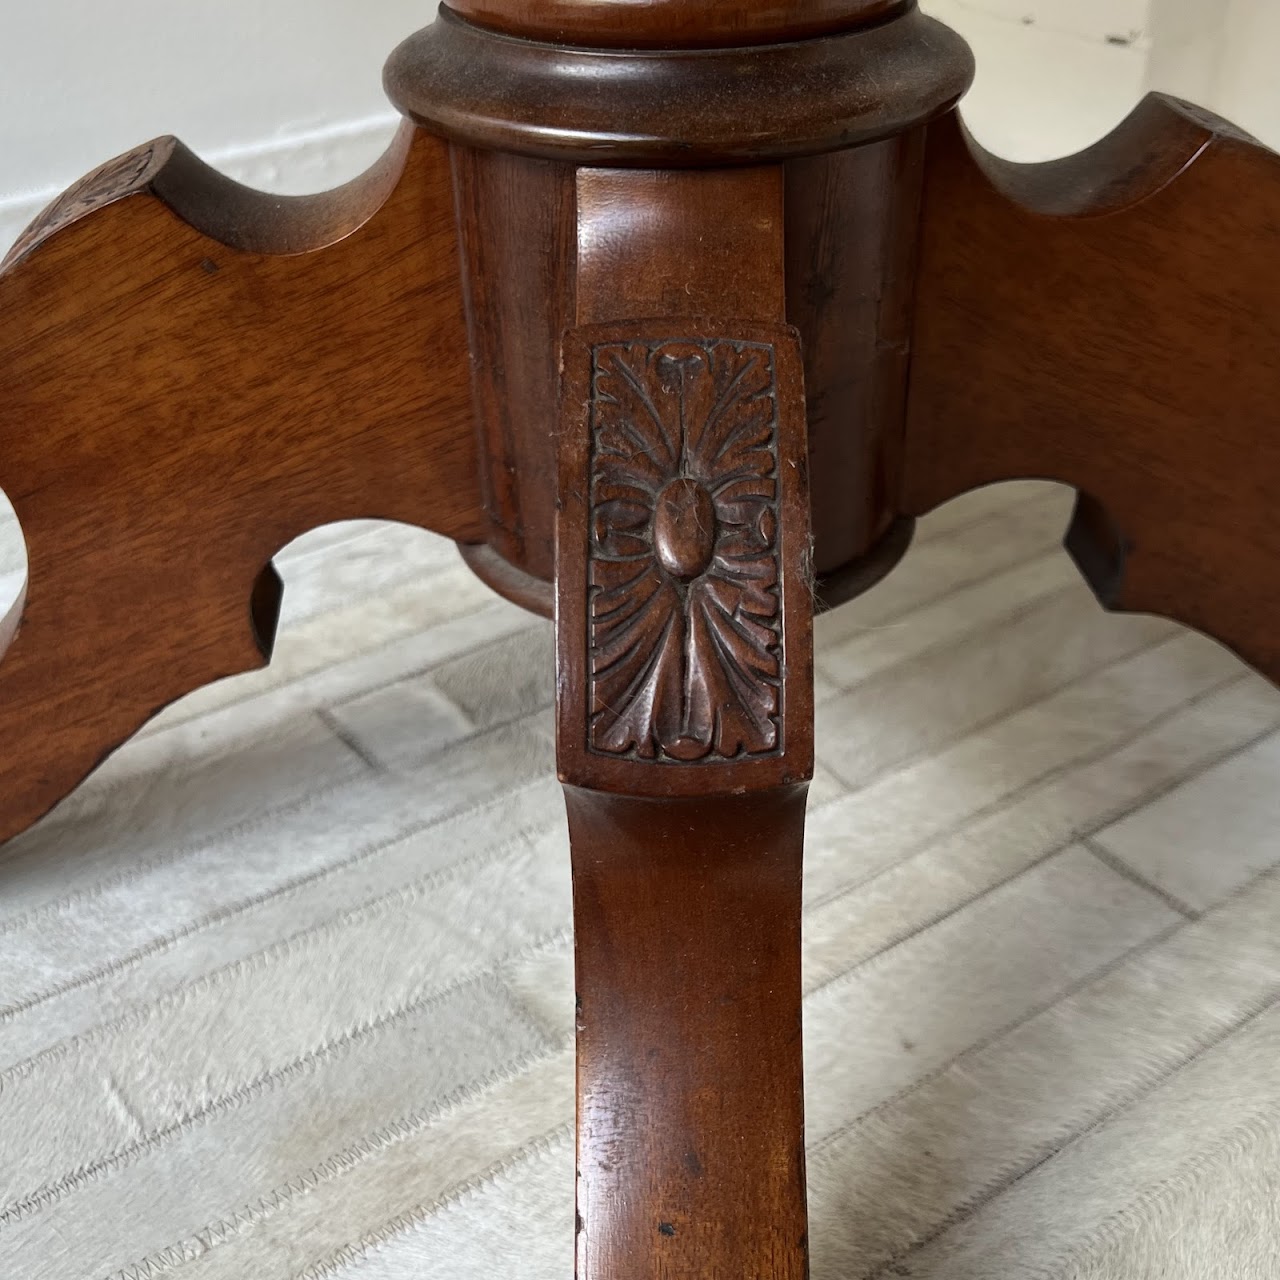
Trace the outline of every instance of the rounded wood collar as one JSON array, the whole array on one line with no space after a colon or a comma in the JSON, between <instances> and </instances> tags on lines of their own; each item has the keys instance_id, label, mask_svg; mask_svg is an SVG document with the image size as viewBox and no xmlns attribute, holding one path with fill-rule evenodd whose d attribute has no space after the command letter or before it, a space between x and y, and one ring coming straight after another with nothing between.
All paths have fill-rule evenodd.
<instances>
[{"instance_id":1,"label":"rounded wood collar","mask_svg":"<svg viewBox=\"0 0 1280 1280\"><path fill-rule=\"evenodd\" d=\"M669 48L724 47L796 40L831 34L897 16L914 6L912 0L646 0L477 0L452 0L450 7L464 19L506 34L556 43L619 48Z\"/></svg>"},{"instance_id":2,"label":"rounded wood collar","mask_svg":"<svg viewBox=\"0 0 1280 1280\"><path fill-rule=\"evenodd\" d=\"M975 63L962 37L914 9L892 21L830 37L746 48L623 51L564 47L501 35L464 21L445 7L436 23L402 43L387 64L384 81L390 99L427 130L470 145L593 166L686 167L762 163L856 146L908 130L951 109L971 83Z\"/></svg>"}]
</instances>

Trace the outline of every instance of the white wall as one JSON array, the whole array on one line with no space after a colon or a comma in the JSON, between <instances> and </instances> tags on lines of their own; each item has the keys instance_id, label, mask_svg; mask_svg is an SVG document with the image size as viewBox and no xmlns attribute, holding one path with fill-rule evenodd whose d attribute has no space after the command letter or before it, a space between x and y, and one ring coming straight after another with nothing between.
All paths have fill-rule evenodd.
<instances>
[{"instance_id":1,"label":"white wall","mask_svg":"<svg viewBox=\"0 0 1280 1280\"><path fill-rule=\"evenodd\" d=\"M1231 0L1224 25L1220 60L1213 89L1214 105L1272 146L1280 148L1280 0Z\"/></svg>"},{"instance_id":2,"label":"white wall","mask_svg":"<svg viewBox=\"0 0 1280 1280\"><path fill-rule=\"evenodd\" d=\"M964 107L967 122L984 144L1008 158L1031 161L1070 153L1095 141L1125 117L1144 92L1150 49L1148 30L1150 0L921 0L922 8L962 32L973 47L978 63L977 79Z\"/></svg>"},{"instance_id":3,"label":"white wall","mask_svg":"<svg viewBox=\"0 0 1280 1280\"><path fill-rule=\"evenodd\" d=\"M970 125L988 146L1012 158L1030 160L1073 151L1097 139L1119 122L1147 89L1156 89L1189 98L1228 116L1272 146L1280 146L1280 0L920 0L924 8L964 32L979 57L978 79L965 108Z\"/></svg>"},{"instance_id":4,"label":"white wall","mask_svg":"<svg viewBox=\"0 0 1280 1280\"><path fill-rule=\"evenodd\" d=\"M53 193L109 157L153 136L174 132L200 154L243 180L275 190L320 190L353 175L378 153L395 122L381 89L381 67L392 46L433 17L434 0L105 0L33 0L27 3L0 3L0 248Z\"/></svg>"},{"instance_id":5,"label":"white wall","mask_svg":"<svg viewBox=\"0 0 1280 1280\"><path fill-rule=\"evenodd\" d=\"M67 0L35 0L0 11L0 251L52 194L101 161L151 136L172 131L212 162L257 187L294 191L323 189L360 171L383 146L394 121L380 89L380 67L393 44L432 17L434 0ZM1119 122L1149 85L1197 98L1280 146L1280 0L922 0L924 7L963 31L979 53L979 78L965 111L986 144L1015 158L1043 158L1085 146Z\"/></svg>"}]
</instances>

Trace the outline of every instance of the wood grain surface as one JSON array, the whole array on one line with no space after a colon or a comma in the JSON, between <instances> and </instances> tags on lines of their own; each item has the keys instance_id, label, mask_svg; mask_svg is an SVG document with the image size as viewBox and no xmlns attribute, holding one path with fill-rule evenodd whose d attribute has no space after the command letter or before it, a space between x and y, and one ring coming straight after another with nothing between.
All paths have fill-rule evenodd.
<instances>
[{"instance_id":1,"label":"wood grain surface","mask_svg":"<svg viewBox=\"0 0 1280 1280\"><path fill-rule=\"evenodd\" d=\"M484 533L472 431L468 367L446 145L406 125L386 158L362 179L325 197L288 199L247 191L205 167L173 139L162 139L108 165L55 204L15 246L0 277L0 482L17 511L29 552L29 585L6 624L13 641L0 665L0 839L18 832L70 790L98 761L164 705L205 683L261 665L271 648L280 591L270 557L294 537L329 520L371 516L417 523L454 538L476 540Z\"/></svg>"},{"instance_id":2,"label":"wood grain surface","mask_svg":"<svg viewBox=\"0 0 1280 1280\"><path fill-rule=\"evenodd\" d=\"M762 168L718 173L579 172L576 313L580 325L565 342L557 556L557 757L569 815L573 865L578 1013L578 1276L584 1280L650 1280L651 1276L765 1276L801 1280L807 1271L798 921L807 781L812 771L812 639L805 420L798 336L784 325L782 171Z\"/></svg>"},{"instance_id":3,"label":"wood grain surface","mask_svg":"<svg viewBox=\"0 0 1280 1280\"><path fill-rule=\"evenodd\" d=\"M1171 99L1153 96L1115 135L1081 156L1043 166L1019 167L986 156L951 119L931 128L906 461L905 508L919 514L972 487L1016 477L1043 477L1067 483L1082 493L1067 544L1104 604L1111 608L1163 614L1215 636L1273 678L1280 677L1280 637L1273 602L1280 587L1280 527L1275 520L1272 481L1280 472L1280 259L1275 249L1280 209L1280 158L1222 120Z\"/></svg>"}]
</instances>

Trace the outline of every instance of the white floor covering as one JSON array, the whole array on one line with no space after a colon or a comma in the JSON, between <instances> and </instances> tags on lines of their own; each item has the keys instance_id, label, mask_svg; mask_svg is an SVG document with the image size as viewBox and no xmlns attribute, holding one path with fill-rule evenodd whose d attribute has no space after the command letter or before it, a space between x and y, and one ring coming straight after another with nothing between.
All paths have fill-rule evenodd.
<instances>
[{"instance_id":1,"label":"white floor covering","mask_svg":"<svg viewBox=\"0 0 1280 1280\"><path fill-rule=\"evenodd\" d=\"M451 545L412 529L349 525L316 532L282 556L288 611L272 668L204 690L172 708L0 861L0 1276L23 1280L286 1280L569 1280L573 1231L570 893L565 830L551 763L551 628L497 599L462 567ZM1059 549L1068 495L1029 483L971 494L927 520L905 565L873 594L819 622L819 758L807 852L806 1039L814 1280L909 1276L937 1280L1168 1280L1280 1276L1280 695L1209 641L1153 619L1103 615Z\"/></svg>"}]
</instances>

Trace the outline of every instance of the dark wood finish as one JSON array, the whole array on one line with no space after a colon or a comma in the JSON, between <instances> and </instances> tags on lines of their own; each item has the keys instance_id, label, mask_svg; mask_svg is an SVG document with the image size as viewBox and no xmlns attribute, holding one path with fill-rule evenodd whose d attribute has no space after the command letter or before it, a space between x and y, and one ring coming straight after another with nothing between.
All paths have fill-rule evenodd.
<instances>
[{"instance_id":1,"label":"dark wood finish","mask_svg":"<svg viewBox=\"0 0 1280 1280\"><path fill-rule=\"evenodd\" d=\"M547 618L553 617L555 599L554 584L551 580L538 578L522 571L487 544L473 544L463 543L458 545L461 557L474 574L494 591L526 609Z\"/></svg>"},{"instance_id":2,"label":"dark wood finish","mask_svg":"<svg viewBox=\"0 0 1280 1280\"><path fill-rule=\"evenodd\" d=\"M812 771L811 589L801 370L794 331L675 317L671 321L577 329L566 342L558 547L558 761L563 780L604 791L659 796L726 794L805 781Z\"/></svg>"},{"instance_id":3,"label":"dark wood finish","mask_svg":"<svg viewBox=\"0 0 1280 1280\"><path fill-rule=\"evenodd\" d=\"M578 999L578 1276L622 1280L669 1276L759 1275L800 1280L807 1274L799 931L804 812L812 759L812 647L803 407L799 353L793 331L677 319L576 329L566 344L557 609L558 764L566 792L573 855Z\"/></svg>"},{"instance_id":4,"label":"dark wood finish","mask_svg":"<svg viewBox=\"0 0 1280 1280\"><path fill-rule=\"evenodd\" d=\"M878 543L885 543L876 559L881 575L894 566L891 550L905 551L909 537L886 538L897 519L902 467L906 377L909 356L924 159L924 131L917 129L891 140L856 149L791 162L786 165L786 279L788 320L800 330L804 352L809 424L815 568L830 596L848 598L866 585L866 557Z\"/></svg>"},{"instance_id":5,"label":"dark wood finish","mask_svg":"<svg viewBox=\"0 0 1280 1280\"><path fill-rule=\"evenodd\" d=\"M882 581L896 568L912 545L917 521L908 517L898 517L885 533L866 553L835 570L816 575L813 588L815 611L827 612L865 593Z\"/></svg>"},{"instance_id":6,"label":"dark wood finish","mask_svg":"<svg viewBox=\"0 0 1280 1280\"><path fill-rule=\"evenodd\" d=\"M804 787L760 794L658 801L610 796L570 787L565 790L573 851L578 1011L578 1280L650 1280L654 1277L804 1279L807 1273L799 955Z\"/></svg>"},{"instance_id":7,"label":"dark wood finish","mask_svg":"<svg viewBox=\"0 0 1280 1280\"><path fill-rule=\"evenodd\" d=\"M812 772L812 611L802 367L796 333L783 326L783 173L776 167L701 174L582 170L578 176L577 317L565 345L557 550L558 767L566 792L573 859L578 986L578 1270L583 1280L756 1275L802 1280L807 1264L799 962L800 884L807 780Z\"/></svg>"},{"instance_id":8,"label":"dark wood finish","mask_svg":"<svg viewBox=\"0 0 1280 1280\"><path fill-rule=\"evenodd\" d=\"M749 45L815 37L900 15L908 9L912 0L755 0L724 4L724 0L588 0L453 0L452 10L470 21L516 36L556 43L622 48L637 47L703 47Z\"/></svg>"},{"instance_id":9,"label":"dark wood finish","mask_svg":"<svg viewBox=\"0 0 1280 1280\"><path fill-rule=\"evenodd\" d=\"M428 129L467 145L589 165L679 168L748 164L827 152L889 137L922 124L953 106L972 80L973 64L967 45L949 29L913 8L885 23L826 38L717 50L590 50L512 39L463 21L444 8L437 23L405 41L388 61L384 82L389 96L401 110Z\"/></svg>"},{"instance_id":10,"label":"dark wood finish","mask_svg":"<svg viewBox=\"0 0 1280 1280\"><path fill-rule=\"evenodd\" d=\"M489 524L487 557L472 551L467 558L495 588L527 605L550 604L553 571L556 476L554 425L558 414L560 337L574 323L575 199L573 167L535 159L454 147L453 162L474 379L479 452ZM542 591L521 587L530 578L544 582Z\"/></svg>"},{"instance_id":11,"label":"dark wood finish","mask_svg":"<svg viewBox=\"0 0 1280 1280\"><path fill-rule=\"evenodd\" d=\"M783 173L780 166L738 171L639 172L581 169L577 177L577 253L576 316L578 324L593 324L633 317L718 315L731 318L781 320L785 312L782 242L784 224Z\"/></svg>"},{"instance_id":12,"label":"dark wood finish","mask_svg":"<svg viewBox=\"0 0 1280 1280\"><path fill-rule=\"evenodd\" d=\"M1107 607L1164 614L1215 636L1272 677L1280 677L1280 633L1271 604L1280 588L1280 532L1271 489L1280 467L1280 264L1276 238L1280 207L1280 158L1224 122L1199 110L1158 96L1147 101L1126 125L1089 154L1046 166L1020 167L987 156L950 120L931 129L904 496L905 509L918 514L974 486L1020 476L1048 477L1073 486L1084 494L1068 538L1069 548Z\"/></svg>"},{"instance_id":13,"label":"dark wood finish","mask_svg":"<svg viewBox=\"0 0 1280 1280\"><path fill-rule=\"evenodd\" d=\"M113 748L167 703L210 681L261 665L271 649L280 589L269 560L281 546L312 527L341 518L375 516L417 523L457 539L484 536L471 425L467 356L445 144L406 126L386 159L363 179L324 198L285 200L247 191L208 169L171 138L157 141L106 166L49 209L10 253L0 280L0 482L18 512L29 551L29 588L7 623L18 632L0 665L0 839L17 833L62 797Z\"/></svg>"},{"instance_id":14,"label":"dark wood finish","mask_svg":"<svg viewBox=\"0 0 1280 1280\"><path fill-rule=\"evenodd\" d=\"M784 226L782 169L701 172L580 170L526 158L455 149L460 224L466 264L480 446L490 524L487 546L464 551L467 561L493 589L536 611L551 614L555 507L557 503L556 436L561 334L574 323L615 318L619 314L695 314L723 305L725 314L782 316L784 267L778 247ZM631 279L615 279L623 245L634 268Z\"/></svg>"},{"instance_id":15,"label":"dark wood finish","mask_svg":"<svg viewBox=\"0 0 1280 1280\"><path fill-rule=\"evenodd\" d=\"M1027 475L1063 480L1082 493L1067 544L1107 605L1165 613L1213 633L1280 678L1280 640L1269 610L1280 572L1270 487L1279 470L1280 159L1212 116L1157 98L1085 155L1046 166L1013 166L981 152L947 113L973 74L964 43L903 0L460 0L432 28L402 45L387 67L391 96L439 138L406 130L370 175L330 196L289 201L239 189L166 138L106 165L43 214L0 272L0 475L29 539L31 589L0 626L1 840L35 819L156 708L202 683L258 664L270 649L281 589L269 562L278 547L316 523L371 514L418 523L459 540L474 570L512 598L545 609L556 578L558 758L572 839L578 986L578 1275L585 1280L803 1280L807 1270L799 943L803 823L813 759L812 610L876 582L907 549L914 516L974 486Z\"/></svg>"}]
</instances>

